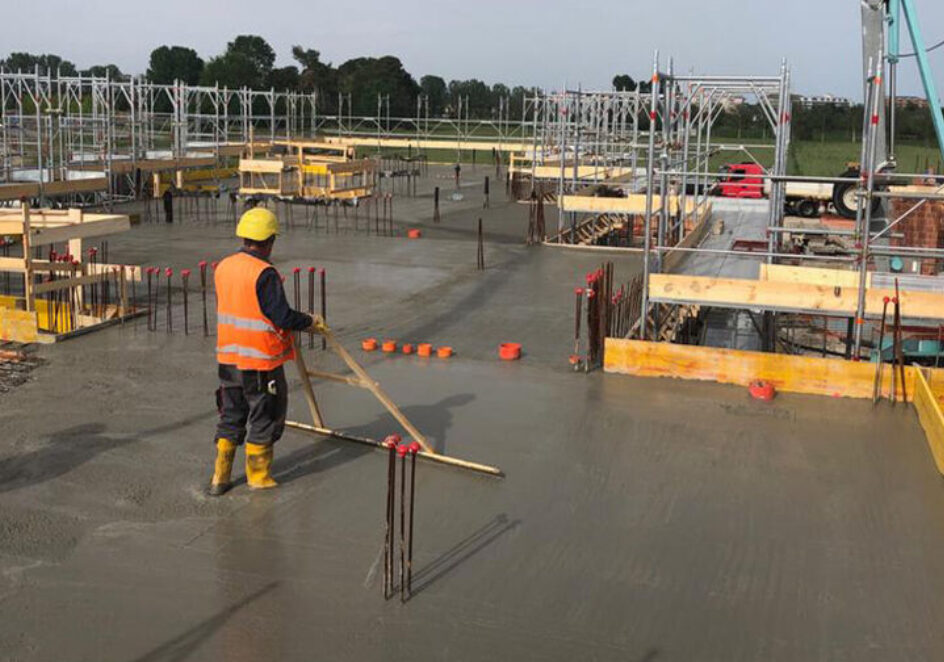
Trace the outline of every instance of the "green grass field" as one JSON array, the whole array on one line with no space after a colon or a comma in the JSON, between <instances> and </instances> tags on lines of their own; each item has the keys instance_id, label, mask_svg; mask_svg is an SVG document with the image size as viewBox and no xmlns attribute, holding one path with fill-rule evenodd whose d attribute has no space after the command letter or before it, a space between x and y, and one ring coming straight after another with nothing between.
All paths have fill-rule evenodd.
<instances>
[{"instance_id":1,"label":"green grass field","mask_svg":"<svg viewBox=\"0 0 944 662\"><path fill-rule=\"evenodd\" d=\"M846 168L846 163L859 163L861 156L861 143L849 141L793 141L788 159L788 173L793 175L814 176L839 176ZM934 143L920 144L899 143L896 148L899 171L907 173L924 172L929 167L940 173L942 164L942 157ZM711 168L716 172L724 163L729 163L750 160L744 152L736 151L726 151L711 157ZM771 165L773 158L773 149L761 147L749 150L758 161L767 166ZM736 145L736 141L721 138L717 141ZM750 143L755 145L764 144L755 140Z\"/></svg>"},{"instance_id":2,"label":"green grass field","mask_svg":"<svg viewBox=\"0 0 944 662\"><path fill-rule=\"evenodd\" d=\"M859 162L861 157L861 145L853 142L826 142L811 141L793 143L788 164L790 174L818 176L839 175L845 168L847 162ZM899 171L907 173L925 172L928 166L940 173L942 157L936 146L899 143L896 147L896 155Z\"/></svg>"},{"instance_id":3,"label":"green grass field","mask_svg":"<svg viewBox=\"0 0 944 662\"><path fill-rule=\"evenodd\" d=\"M848 162L858 163L860 159L861 144L850 141L794 141L791 146L788 164L788 174L811 176L839 176L845 169ZM896 149L900 172L923 172L929 167L940 173L944 161L934 142L923 144L899 143ZM709 161L712 171L717 172L723 164L751 160L744 152L736 150L718 153ZM453 163L457 160L457 150L426 150L426 155L430 162ZM762 147L750 150L753 157L768 167L774 158L772 148ZM484 150L475 152L474 162L479 166L486 167L493 164L490 152ZM363 157L376 155L377 149L370 147L363 147L358 150L358 155ZM461 158L462 164L471 164L473 159L472 151L462 151ZM383 149L382 153L388 156L407 153L403 149ZM712 141L731 145L738 144L737 139L719 138ZM754 145L765 145L762 141L756 139L744 142Z\"/></svg>"}]
</instances>

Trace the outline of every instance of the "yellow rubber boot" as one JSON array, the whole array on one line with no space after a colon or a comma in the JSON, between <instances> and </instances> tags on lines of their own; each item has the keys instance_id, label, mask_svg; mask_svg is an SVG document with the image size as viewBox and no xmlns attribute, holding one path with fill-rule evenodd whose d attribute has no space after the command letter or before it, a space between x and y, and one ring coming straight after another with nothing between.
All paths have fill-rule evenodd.
<instances>
[{"instance_id":1,"label":"yellow rubber boot","mask_svg":"<svg viewBox=\"0 0 944 662\"><path fill-rule=\"evenodd\" d=\"M228 439L222 438L217 439L217 455L214 468L214 472L208 492L209 496L219 496L228 491L231 486L231 475L236 449L236 445Z\"/></svg>"},{"instance_id":2,"label":"yellow rubber boot","mask_svg":"<svg viewBox=\"0 0 944 662\"><path fill-rule=\"evenodd\" d=\"M267 489L276 487L278 483L271 477L271 466L273 458L273 447L269 445L261 445L246 442L246 474L248 486L252 489Z\"/></svg>"}]
</instances>

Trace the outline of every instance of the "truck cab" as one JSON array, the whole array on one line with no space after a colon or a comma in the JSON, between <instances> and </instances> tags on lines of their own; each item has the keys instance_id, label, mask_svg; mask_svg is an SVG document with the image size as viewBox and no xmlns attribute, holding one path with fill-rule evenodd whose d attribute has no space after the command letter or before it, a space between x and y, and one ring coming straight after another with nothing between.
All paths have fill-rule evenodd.
<instances>
[{"instance_id":1,"label":"truck cab","mask_svg":"<svg viewBox=\"0 0 944 662\"><path fill-rule=\"evenodd\" d=\"M722 197L735 198L749 198L758 199L764 197L764 190L763 169L755 163L736 163L723 165L720 171L722 176L718 181L717 194Z\"/></svg>"}]
</instances>

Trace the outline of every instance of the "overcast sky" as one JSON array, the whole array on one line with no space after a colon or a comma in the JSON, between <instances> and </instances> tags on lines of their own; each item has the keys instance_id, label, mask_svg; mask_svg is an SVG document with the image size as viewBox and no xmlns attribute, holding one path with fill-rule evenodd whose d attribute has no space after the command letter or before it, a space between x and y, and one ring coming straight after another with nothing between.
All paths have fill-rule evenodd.
<instances>
[{"instance_id":1,"label":"overcast sky","mask_svg":"<svg viewBox=\"0 0 944 662\"><path fill-rule=\"evenodd\" d=\"M260 34L276 49L279 64L288 64L293 43L320 50L323 60L337 65L350 57L396 55L417 79L428 72L448 79L476 77L485 81L559 88L562 84L607 89L614 73L628 73L636 78L648 77L654 48L674 57L679 72L776 75L781 58L786 57L793 71L795 93L832 93L852 97L861 97L861 50L859 0L597 0L591 3L549 0L365 0L324 2L320 0L163 0L153 3L106 0L6 0L3 15L5 26L0 51L55 52L83 67L114 62L125 72L144 73L150 51L161 44L192 46L204 59L219 53L233 36L244 33ZM927 42L932 44L944 39L944 0L915 0ZM901 94L918 94L921 90L913 58L903 69ZM943 47L931 56L940 92L944 91L944 51Z\"/></svg>"}]
</instances>

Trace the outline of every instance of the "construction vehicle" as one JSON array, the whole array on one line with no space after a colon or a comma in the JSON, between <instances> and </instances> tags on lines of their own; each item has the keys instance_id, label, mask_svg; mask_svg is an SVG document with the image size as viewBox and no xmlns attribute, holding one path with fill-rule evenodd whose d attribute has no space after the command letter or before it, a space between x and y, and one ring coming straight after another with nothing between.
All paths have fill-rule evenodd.
<instances>
[{"instance_id":1,"label":"construction vehicle","mask_svg":"<svg viewBox=\"0 0 944 662\"><path fill-rule=\"evenodd\" d=\"M855 219L857 210L856 193L856 184L851 181L833 184L813 182L791 182L786 182L785 209L786 213L808 218L816 217L832 208L838 215L851 219ZM765 178L764 167L752 162L725 164L721 169L723 177L718 180L714 193L720 197L758 199L769 197L771 187L770 180ZM838 177L856 180L860 175L858 164L849 163L845 172ZM873 203L876 207L881 203L877 199Z\"/></svg>"}]
</instances>

